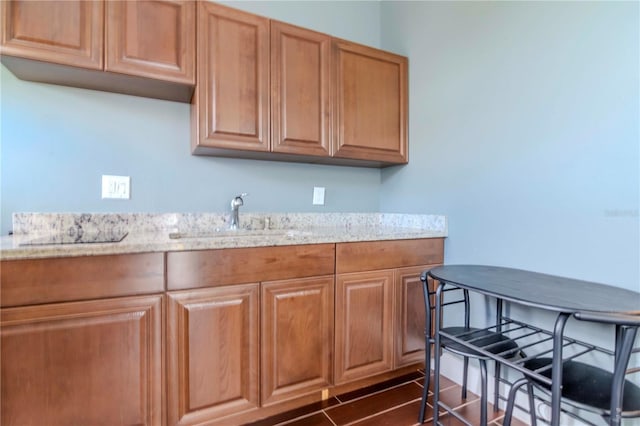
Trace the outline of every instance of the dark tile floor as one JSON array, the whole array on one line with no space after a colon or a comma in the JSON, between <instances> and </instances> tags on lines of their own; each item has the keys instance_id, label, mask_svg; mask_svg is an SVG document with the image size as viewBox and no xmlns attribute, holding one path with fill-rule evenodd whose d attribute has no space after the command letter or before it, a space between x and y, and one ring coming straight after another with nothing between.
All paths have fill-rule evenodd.
<instances>
[{"instance_id":1,"label":"dark tile floor","mask_svg":"<svg viewBox=\"0 0 640 426\"><path fill-rule=\"evenodd\" d=\"M364 389L333 397L326 401L308 406L250 424L250 426L344 426L348 425L367 426L409 426L418 425L417 419L420 406L424 376L421 370L409 375ZM462 400L460 386L441 376L441 397L443 402L452 407L456 407L455 411L474 424L479 424L480 412L480 401L477 395L469 392L466 400ZM494 412L492 406L489 406L489 425L494 426L501 426L503 412ZM450 415L439 418L445 426L465 425ZM433 426L432 417L431 392L428 400L425 425ZM523 426L523 424L514 420L511 425Z\"/></svg>"}]
</instances>

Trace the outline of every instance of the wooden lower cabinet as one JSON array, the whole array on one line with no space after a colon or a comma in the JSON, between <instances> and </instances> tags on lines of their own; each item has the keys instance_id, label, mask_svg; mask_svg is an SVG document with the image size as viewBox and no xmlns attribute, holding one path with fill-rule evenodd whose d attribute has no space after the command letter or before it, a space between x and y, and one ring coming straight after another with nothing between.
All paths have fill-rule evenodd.
<instances>
[{"instance_id":1,"label":"wooden lower cabinet","mask_svg":"<svg viewBox=\"0 0 640 426\"><path fill-rule=\"evenodd\" d=\"M1 310L1 422L3 426L54 425L162 425L162 384L163 372L162 327L163 295L147 296L10 308Z\"/></svg>"},{"instance_id":2,"label":"wooden lower cabinet","mask_svg":"<svg viewBox=\"0 0 640 426\"><path fill-rule=\"evenodd\" d=\"M422 283L420 279L422 272L438 265L419 266L403 268L395 270L395 305L396 309L395 320L395 356L394 367L398 368L418 362L424 361L425 313L425 308ZM433 285L430 278L430 285Z\"/></svg>"},{"instance_id":3,"label":"wooden lower cabinet","mask_svg":"<svg viewBox=\"0 0 640 426\"><path fill-rule=\"evenodd\" d=\"M228 415L258 409L259 402L259 283L242 285L236 285L168 293L168 329L167 356L168 370L167 383L168 425L198 424Z\"/></svg>"},{"instance_id":4,"label":"wooden lower cabinet","mask_svg":"<svg viewBox=\"0 0 640 426\"><path fill-rule=\"evenodd\" d=\"M394 270L382 270L382 271L341 274L336 276L335 347L335 383L338 384L391 370L393 366L393 325L393 294Z\"/></svg>"},{"instance_id":5,"label":"wooden lower cabinet","mask_svg":"<svg viewBox=\"0 0 640 426\"><path fill-rule=\"evenodd\" d=\"M262 390L262 405L266 406L322 390L332 384L332 368L334 309L334 276L326 276L280 281L266 282L262 284L262 311L261 318L262 354L261 382Z\"/></svg>"}]
</instances>

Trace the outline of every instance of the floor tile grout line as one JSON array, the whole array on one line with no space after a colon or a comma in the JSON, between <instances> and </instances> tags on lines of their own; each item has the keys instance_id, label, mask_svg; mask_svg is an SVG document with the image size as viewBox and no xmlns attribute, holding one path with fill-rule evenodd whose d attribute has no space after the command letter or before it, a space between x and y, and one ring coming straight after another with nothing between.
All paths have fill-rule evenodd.
<instances>
[{"instance_id":1,"label":"floor tile grout line","mask_svg":"<svg viewBox=\"0 0 640 426\"><path fill-rule=\"evenodd\" d=\"M416 399L400 404L394 406L385 410L366 416L353 421L346 424L343 426L347 426L355 424L361 421L370 419L377 416L387 413L396 409L413 403L417 401L421 401L421 398L416 398Z\"/></svg>"},{"instance_id":2,"label":"floor tile grout line","mask_svg":"<svg viewBox=\"0 0 640 426\"><path fill-rule=\"evenodd\" d=\"M360 400L367 397L379 394L386 391L394 389L407 384L414 383L415 383L414 379L409 381L405 382L377 391L360 396L344 402L340 401L342 403L339 405L334 406L330 407L327 407L327 410L332 409L338 407L343 404L350 403Z\"/></svg>"},{"instance_id":3,"label":"floor tile grout line","mask_svg":"<svg viewBox=\"0 0 640 426\"><path fill-rule=\"evenodd\" d=\"M337 426L337 425L333 420L326 412L323 408L322 412L326 418L328 418L331 423L335 426Z\"/></svg>"}]
</instances>

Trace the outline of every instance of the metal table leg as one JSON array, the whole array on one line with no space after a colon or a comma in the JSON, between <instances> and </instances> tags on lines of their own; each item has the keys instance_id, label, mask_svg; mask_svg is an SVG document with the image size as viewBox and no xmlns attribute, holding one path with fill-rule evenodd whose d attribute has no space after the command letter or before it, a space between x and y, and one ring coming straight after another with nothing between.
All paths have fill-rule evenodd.
<instances>
[{"instance_id":1,"label":"metal table leg","mask_svg":"<svg viewBox=\"0 0 640 426\"><path fill-rule=\"evenodd\" d=\"M435 315L434 338L434 391L433 404L434 408L433 419L433 424L437 426L439 421L439 405L440 375L440 359L441 355L440 344L441 314L441 300L442 290L444 286L443 282L438 281L438 286L435 295Z\"/></svg>"},{"instance_id":2,"label":"metal table leg","mask_svg":"<svg viewBox=\"0 0 640 426\"><path fill-rule=\"evenodd\" d=\"M563 361L562 357L563 349L563 336L566 323L570 316L568 313L560 313L556 320L553 335L553 347L552 370L551 399L551 426L560 426L561 404L562 382L562 375Z\"/></svg>"}]
</instances>

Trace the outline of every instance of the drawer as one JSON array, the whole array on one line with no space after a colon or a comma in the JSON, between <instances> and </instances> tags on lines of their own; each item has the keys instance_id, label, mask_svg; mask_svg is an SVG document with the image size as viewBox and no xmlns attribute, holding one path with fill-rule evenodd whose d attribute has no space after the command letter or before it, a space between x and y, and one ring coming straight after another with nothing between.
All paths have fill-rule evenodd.
<instances>
[{"instance_id":1,"label":"drawer","mask_svg":"<svg viewBox=\"0 0 640 426\"><path fill-rule=\"evenodd\" d=\"M0 270L1 288L1 307L20 306L56 302L83 300L164 292L164 253L143 253L136 254L17 260L2 261Z\"/></svg>"},{"instance_id":2,"label":"drawer","mask_svg":"<svg viewBox=\"0 0 640 426\"><path fill-rule=\"evenodd\" d=\"M167 290L174 290L286 279L326 275L333 275L335 263L335 244L316 244L289 246L241 248L231 249L173 252L167 253Z\"/></svg>"},{"instance_id":3,"label":"drawer","mask_svg":"<svg viewBox=\"0 0 640 426\"><path fill-rule=\"evenodd\" d=\"M366 242L340 243L336 245L336 274L342 273L379 270L421 265L438 264L443 263L444 253L444 238L431 238L429 239L397 240Z\"/></svg>"}]
</instances>

